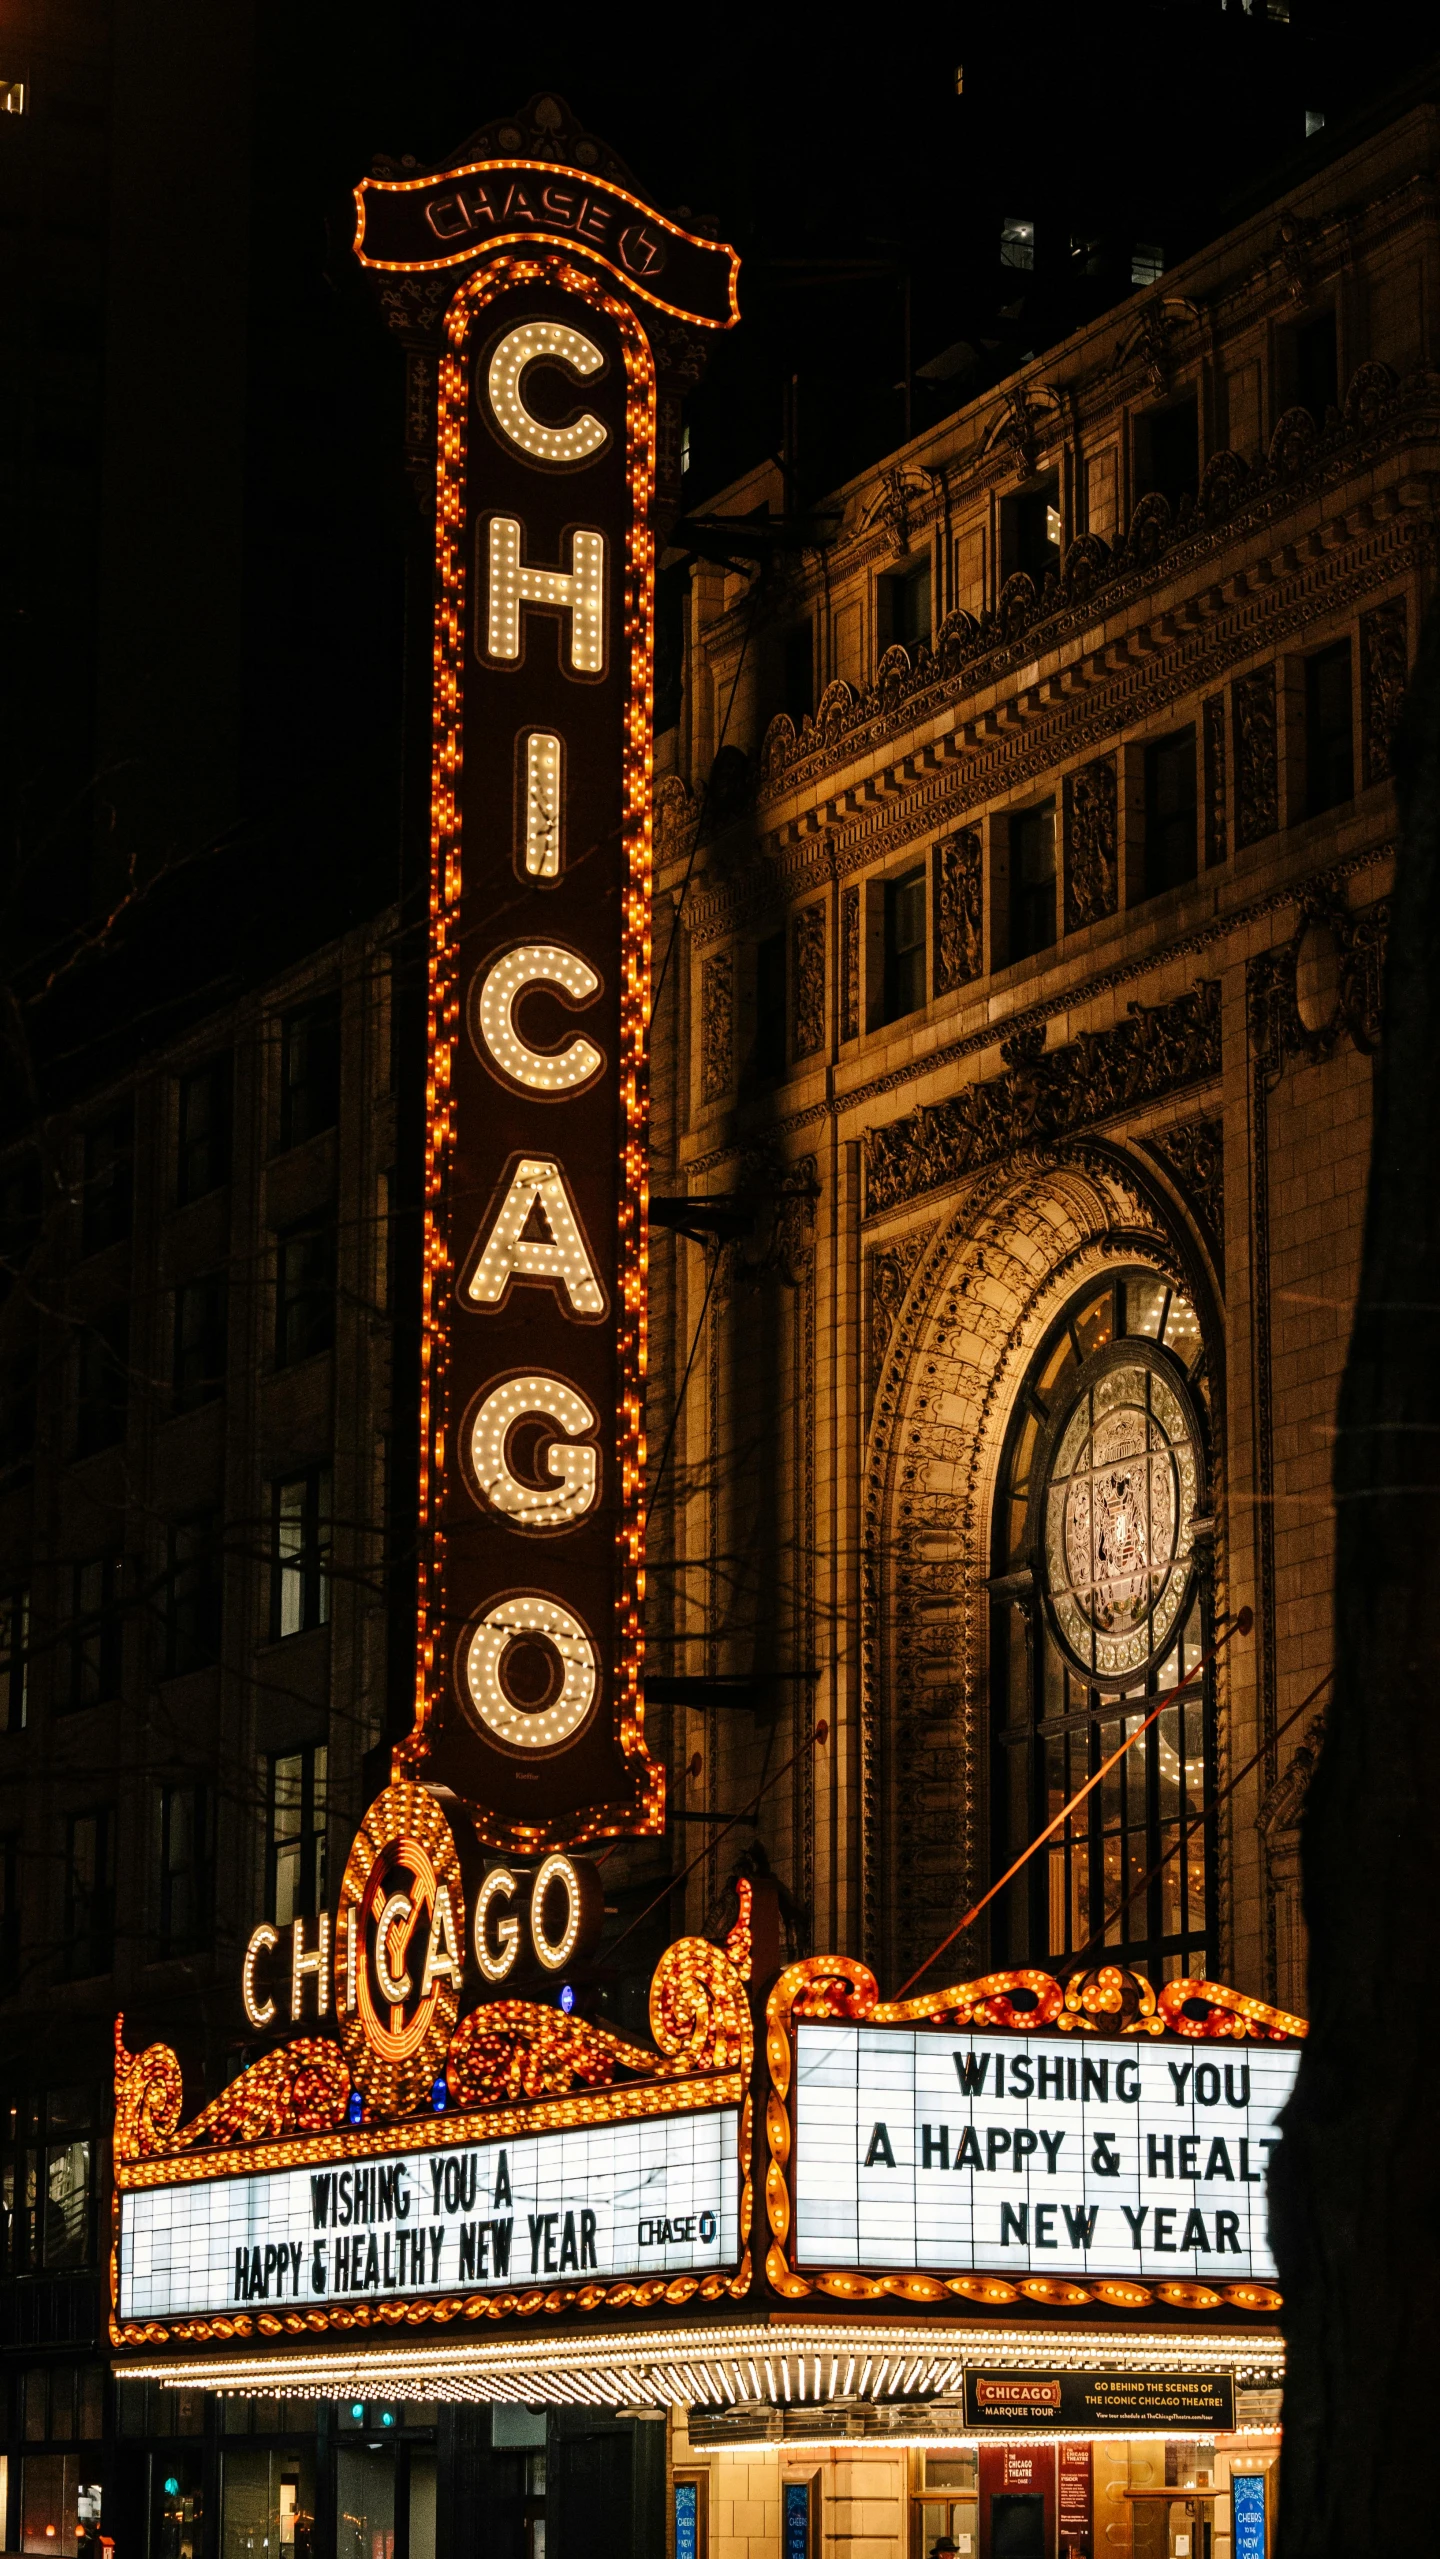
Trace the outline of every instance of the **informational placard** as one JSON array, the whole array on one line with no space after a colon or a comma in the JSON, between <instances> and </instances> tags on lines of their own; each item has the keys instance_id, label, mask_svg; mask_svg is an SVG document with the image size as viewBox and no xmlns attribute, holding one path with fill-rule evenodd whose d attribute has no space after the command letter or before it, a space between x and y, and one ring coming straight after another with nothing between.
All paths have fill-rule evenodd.
<instances>
[{"instance_id":1,"label":"informational placard","mask_svg":"<svg viewBox=\"0 0 1440 2559\"><path fill-rule=\"evenodd\" d=\"M1065 2442L1058 2447L1058 2537L1061 2553L1072 2559L1093 2559L1093 2452L1089 2442Z\"/></svg>"},{"instance_id":2,"label":"informational placard","mask_svg":"<svg viewBox=\"0 0 1440 2559\"><path fill-rule=\"evenodd\" d=\"M119 2316L135 2320L432 2294L719 2270L739 2259L738 2114L722 2109L425 2151L409 2151L255 2175L141 2187L121 2196Z\"/></svg>"},{"instance_id":3,"label":"informational placard","mask_svg":"<svg viewBox=\"0 0 1440 2559\"><path fill-rule=\"evenodd\" d=\"M795 2249L797 2266L1242 2281L1274 2277L1266 2220L1265 2172L1298 2066L1299 2050L1039 2035L1007 2036L805 2022L798 2027L793 2161Z\"/></svg>"},{"instance_id":4,"label":"informational placard","mask_svg":"<svg viewBox=\"0 0 1440 2559\"><path fill-rule=\"evenodd\" d=\"M1264 2473L1232 2473L1231 2484L1232 2512L1232 2542L1235 2559L1266 2559L1267 2541L1266 2479Z\"/></svg>"},{"instance_id":5,"label":"informational placard","mask_svg":"<svg viewBox=\"0 0 1440 2559\"><path fill-rule=\"evenodd\" d=\"M1053 2431L1057 2426L1128 2432L1151 2429L1172 2433L1209 2433L1234 2429L1234 2382L1231 2374L1117 2370L1101 2372L1009 2372L966 2370L965 2380L966 2422L972 2427L1010 2430L1031 2426Z\"/></svg>"}]
</instances>

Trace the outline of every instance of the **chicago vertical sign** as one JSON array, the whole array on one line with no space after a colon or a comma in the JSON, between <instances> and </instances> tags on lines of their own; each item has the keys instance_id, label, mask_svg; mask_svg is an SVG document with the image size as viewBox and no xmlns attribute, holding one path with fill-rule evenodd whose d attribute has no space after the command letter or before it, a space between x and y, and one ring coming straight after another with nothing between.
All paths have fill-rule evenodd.
<instances>
[{"instance_id":1,"label":"chicago vertical sign","mask_svg":"<svg viewBox=\"0 0 1440 2559\"><path fill-rule=\"evenodd\" d=\"M397 1756L403 1773L461 1798L489 1846L522 1853L662 1824L664 1779L643 1738L642 1651L651 742L658 364L673 363L676 336L727 326L736 315L734 252L679 227L617 182L596 144L581 138L574 162L500 149L422 178L367 180L358 191L357 254L390 273L446 272L436 395L436 533L427 1123L420 1462L421 1539L416 1724ZM566 111L544 98L531 109L531 133L563 133Z\"/></svg>"}]
</instances>

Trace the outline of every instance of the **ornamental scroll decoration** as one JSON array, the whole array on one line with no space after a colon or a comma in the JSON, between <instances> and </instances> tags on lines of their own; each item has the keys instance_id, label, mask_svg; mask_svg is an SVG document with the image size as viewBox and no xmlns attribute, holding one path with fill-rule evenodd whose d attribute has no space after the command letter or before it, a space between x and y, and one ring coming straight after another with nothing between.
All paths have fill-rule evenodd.
<instances>
[{"instance_id":1,"label":"ornamental scroll decoration","mask_svg":"<svg viewBox=\"0 0 1440 2559\"><path fill-rule=\"evenodd\" d=\"M1042 2031L1282 2044L1304 2039L1308 2021L1208 1979L1181 1977L1156 1990L1141 1974L1108 1963L1062 1981L1036 1968L1002 1971L909 2000L880 2002L875 1977L859 1959L830 1955L806 1958L786 1968L773 1987L766 2008L767 2070L765 2205L770 2237L764 2272L774 2292L789 2300L821 2293L843 2300L945 2301L951 2297L994 2306L1025 2299L1051 2307L1231 2309L1268 2313L1281 2307L1282 2295L1267 2285L1143 2284L1133 2280L1075 2282L1038 2276L1014 2281L982 2273L943 2278L914 2273L871 2276L847 2269L812 2274L797 2272L787 2251L792 2219L788 2170L794 2140L789 2102L794 2076L794 2027L800 2021L839 2019L855 2023L1027 2033Z\"/></svg>"},{"instance_id":2,"label":"ornamental scroll decoration","mask_svg":"<svg viewBox=\"0 0 1440 2559\"><path fill-rule=\"evenodd\" d=\"M727 950L710 955L703 963L701 977L701 1100L706 1104L728 1097L733 1079L734 994L732 956Z\"/></svg>"},{"instance_id":3,"label":"ornamental scroll decoration","mask_svg":"<svg viewBox=\"0 0 1440 2559\"><path fill-rule=\"evenodd\" d=\"M1000 1046L1007 1071L867 1134L864 1141L866 1168L865 1214L873 1216L959 1178L1027 1144L1052 1141L1142 1102L1219 1073L1221 1041L1219 982L1199 979L1191 990L1165 1005L1130 1004L1127 1018L1104 1031L1083 1032L1072 1042L1046 1051L1043 1024L1019 1033Z\"/></svg>"},{"instance_id":4,"label":"ornamental scroll decoration","mask_svg":"<svg viewBox=\"0 0 1440 2559\"><path fill-rule=\"evenodd\" d=\"M858 886L845 887L842 894L841 925L842 1039L849 1040L859 1037L861 980L860 963L860 892Z\"/></svg>"},{"instance_id":5,"label":"ornamental scroll decoration","mask_svg":"<svg viewBox=\"0 0 1440 2559\"><path fill-rule=\"evenodd\" d=\"M1064 785L1064 869L1067 930L1074 932L1115 912L1118 902L1118 783L1115 757L1105 755L1066 775Z\"/></svg>"},{"instance_id":6,"label":"ornamental scroll decoration","mask_svg":"<svg viewBox=\"0 0 1440 2559\"><path fill-rule=\"evenodd\" d=\"M936 844L933 860L934 940L934 995L950 994L980 975L983 967L983 878L981 830L972 826Z\"/></svg>"},{"instance_id":7,"label":"ornamental scroll decoration","mask_svg":"<svg viewBox=\"0 0 1440 2559\"><path fill-rule=\"evenodd\" d=\"M794 1053L798 1060L823 1050L825 1039L826 944L825 907L819 902L802 908L793 921L793 975L795 995Z\"/></svg>"},{"instance_id":8,"label":"ornamental scroll decoration","mask_svg":"<svg viewBox=\"0 0 1440 2559\"><path fill-rule=\"evenodd\" d=\"M1224 1164L1223 1119L1218 1116L1196 1118L1154 1133L1143 1141L1144 1148L1175 1180L1191 1205L1222 1278L1224 1271Z\"/></svg>"},{"instance_id":9,"label":"ornamental scroll decoration","mask_svg":"<svg viewBox=\"0 0 1440 2559\"><path fill-rule=\"evenodd\" d=\"M1366 788L1387 777L1392 771L1392 752L1405 692L1408 670L1407 601L1402 593L1360 617L1361 730L1363 783Z\"/></svg>"},{"instance_id":10,"label":"ornamental scroll decoration","mask_svg":"<svg viewBox=\"0 0 1440 2559\"><path fill-rule=\"evenodd\" d=\"M1331 1058L1347 1039L1363 1055L1372 1055L1380 1045L1389 914L1388 899L1352 911L1336 891L1322 884L1306 891L1298 900L1294 932L1286 943L1251 959L1247 972L1247 1005L1253 1062L1268 1088L1276 1082L1293 1055L1318 1063Z\"/></svg>"},{"instance_id":11,"label":"ornamental scroll decoration","mask_svg":"<svg viewBox=\"0 0 1440 2559\"><path fill-rule=\"evenodd\" d=\"M1235 838L1237 847L1245 847L1273 835L1278 825L1278 760L1275 669L1272 663L1236 680L1232 694L1235 746Z\"/></svg>"},{"instance_id":12,"label":"ornamental scroll decoration","mask_svg":"<svg viewBox=\"0 0 1440 2559\"><path fill-rule=\"evenodd\" d=\"M553 2008L506 2000L473 2010L452 2036L446 2074L456 2111L347 2125L350 2076L339 2042L307 2036L262 2056L188 2125L182 2125L183 2089L179 2058L163 2043L130 2054L116 2020L112 2306L118 2297L119 2190L255 2172L261 2145L267 2170L512 2138L581 2123L647 2118L697 2106L740 2109L740 2265L735 2273L436 2296L408 2302L355 2300L279 2313L244 2311L168 2322L110 2320L111 2341L117 2347L254 2338L590 2311L742 2298L750 2288L753 2023L744 1978L725 1947L689 1937L667 1947L651 1980L649 2012L654 2051Z\"/></svg>"}]
</instances>

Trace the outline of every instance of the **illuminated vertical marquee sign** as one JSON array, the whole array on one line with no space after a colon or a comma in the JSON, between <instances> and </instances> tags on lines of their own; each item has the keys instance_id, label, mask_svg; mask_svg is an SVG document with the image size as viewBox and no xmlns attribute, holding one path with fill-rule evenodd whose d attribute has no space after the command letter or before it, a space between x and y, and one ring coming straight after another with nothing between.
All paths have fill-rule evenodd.
<instances>
[{"instance_id":1,"label":"illuminated vertical marquee sign","mask_svg":"<svg viewBox=\"0 0 1440 2559\"><path fill-rule=\"evenodd\" d=\"M436 544L417 1725L398 1756L405 1773L462 1798L491 1846L521 1851L661 1825L664 1776L645 1750L641 1691L652 669L658 361L736 318L734 252L681 229L619 182L604 147L572 134L561 102L546 99L443 173L366 180L358 190L357 255L389 279L422 276L439 331L434 386Z\"/></svg>"}]
</instances>

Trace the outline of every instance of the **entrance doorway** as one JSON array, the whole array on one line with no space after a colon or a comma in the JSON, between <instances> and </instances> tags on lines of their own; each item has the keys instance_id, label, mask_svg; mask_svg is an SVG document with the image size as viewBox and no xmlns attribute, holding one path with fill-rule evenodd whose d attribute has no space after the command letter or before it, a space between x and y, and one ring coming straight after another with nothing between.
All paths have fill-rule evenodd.
<instances>
[{"instance_id":1,"label":"entrance doorway","mask_svg":"<svg viewBox=\"0 0 1440 2559\"><path fill-rule=\"evenodd\" d=\"M990 2559L1048 2559L1045 2528L1045 2497L1039 2493L991 2493Z\"/></svg>"}]
</instances>

